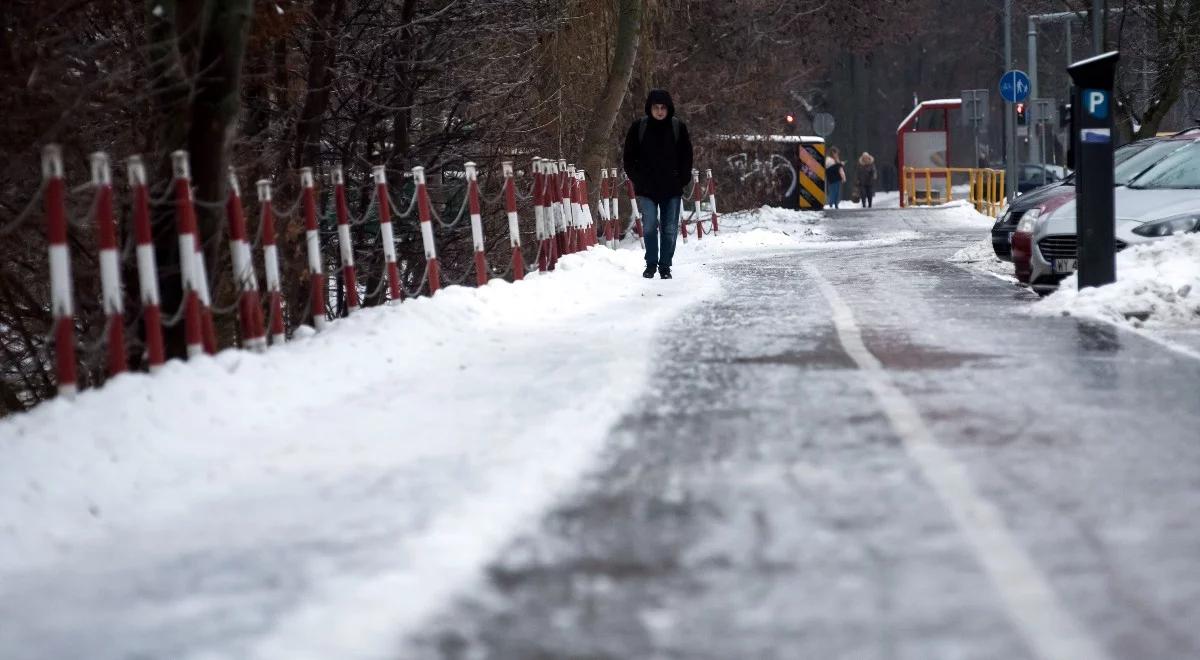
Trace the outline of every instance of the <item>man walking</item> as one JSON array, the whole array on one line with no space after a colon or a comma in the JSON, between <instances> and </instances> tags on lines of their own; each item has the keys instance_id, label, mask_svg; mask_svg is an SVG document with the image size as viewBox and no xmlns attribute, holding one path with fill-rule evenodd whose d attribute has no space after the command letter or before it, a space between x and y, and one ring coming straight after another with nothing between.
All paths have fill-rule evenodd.
<instances>
[{"instance_id":1,"label":"man walking","mask_svg":"<svg viewBox=\"0 0 1200 660\"><path fill-rule=\"evenodd\" d=\"M671 268L678 229L682 190L690 182L693 163L693 151L685 122L676 117L673 102L667 90L655 89L649 93L645 106L645 115L634 122L625 139L623 165L633 183L644 225L646 254L645 278L652 278L657 268L661 279L671 279Z\"/></svg>"}]
</instances>

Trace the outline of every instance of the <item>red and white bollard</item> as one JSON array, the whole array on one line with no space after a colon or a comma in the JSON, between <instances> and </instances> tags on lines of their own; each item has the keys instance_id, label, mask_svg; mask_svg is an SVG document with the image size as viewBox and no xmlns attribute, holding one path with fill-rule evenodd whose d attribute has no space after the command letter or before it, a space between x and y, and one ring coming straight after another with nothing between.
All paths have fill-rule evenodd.
<instances>
[{"instance_id":1,"label":"red and white bollard","mask_svg":"<svg viewBox=\"0 0 1200 660\"><path fill-rule=\"evenodd\" d=\"M598 213L602 229L604 233L605 245L610 248L612 247L611 222L608 205L608 177L606 168L601 168L601 172L599 190Z\"/></svg>"},{"instance_id":2,"label":"red and white bollard","mask_svg":"<svg viewBox=\"0 0 1200 660\"><path fill-rule=\"evenodd\" d=\"M532 195L535 221L535 231L538 244L538 272L545 272L548 267L550 255L547 237L549 233L546 227L546 220L547 216L543 200L544 195L543 191L544 179L542 170L544 161L539 157L535 157L532 162L533 180L533 191Z\"/></svg>"},{"instance_id":3,"label":"red and white bollard","mask_svg":"<svg viewBox=\"0 0 1200 660\"><path fill-rule=\"evenodd\" d=\"M575 253L582 249L581 242L582 234L575 166L569 163L564 170L565 174L562 183L564 200L568 210L567 218L568 236L568 253Z\"/></svg>"},{"instance_id":4,"label":"red and white bollard","mask_svg":"<svg viewBox=\"0 0 1200 660\"><path fill-rule=\"evenodd\" d=\"M486 285L488 278L482 221L478 187L476 164L468 161L464 166L468 190L468 202L474 252L474 263L477 287Z\"/></svg>"},{"instance_id":5,"label":"red and white bollard","mask_svg":"<svg viewBox=\"0 0 1200 660\"><path fill-rule=\"evenodd\" d=\"M711 169L706 169L707 185L707 192L711 214L711 223L712 233L715 235L719 233L718 214L716 200L716 182Z\"/></svg>"},{"instance_id":6,"label":"red and white bollard","mask_svg":"<svg viewBox=\"0 0 1200 660\"><path fill-rule=\"evenodd\" d=\"M316 215L316 205L313 173L311 167L302 167L300 171L302 198L305 226L306 246L310 284L310 311L314 329L321 332L326 326L326 306L327 288L323 270L318 221Z\"/></svg>"},{"instance_id":7,"label":"red and white bollard","mask_svg":"<svg viewBox=\"0 0 1200 660\"><path fill-rule=\"evenodd\" d=\"M563 247L562 254L570 254L576 251L573 197L570 179L574 176L565 159L559 159L556 183L561 206L560 210L563 223Z\"/></svg>"},{"instance_id":8,"label":"red and white bollard","mask_svg":"<svg viewBox=\"0 0 1200 660\"><path fill-rule=\"evenodd\" d=\"M360 309L361 304L357 287L357 278L353 252L353 248L342 166L339 164L334 166L332 173L332 179L334 186L336 211L338 227L339 247L345 292L345 298L348 312L352 313Z\"/></svg>"},{"instance_id":9,"label":"red and white bollard","mask_svg":"<svg viewBox=\"0 0 1200 660\"><path fill-rule=\"evenodd\" d=\"M77 391L77 375L72 285L69 250L67 243L67 221L66 217L64 171L60 146L47 144L42 153L42 173L45 184L45 206L51 286L51 309L54 321L55 362L59 396L73 397Z\"/></svg>"},{"instance_id":10,"label":"red and white bollard","mask_svg":"<svg viewBox=\"0 0 1200 660\"><path fill-rule=\"evenodd\" d=\"M133 199L132 205L134 232L137 244L136 254L145 338L147 363L152 373L165 363L165 351L162 331L161 302L150 215L149 194L144 163L140 156L131 156L127 162L128 177Z\"/></svg>"},{"instance_id":11,"label":"red and white bollard","mask_svg":"<svg viewBox=\"0 0 1200 660\"><path fill-rule=\"evenodd\" d=\"M589 202L589 194L584 170L580 169L576 171L576 186L579 209L579 215L582 234L581 249L595 245L597 241L596 229Z\"/></svg>"},{"instance_id":12,"label":"red and white bollard","mask_svg":"<svg viewBox=\"0 0 1200 660\"><path fill-rule=\"evenodd\" d=\"M677 215L682 241L685 245L688 241L687 220L683 210L683 202L681 199L677 211Z\"/></svg>"},{"instance_id":13,"label":"red and white bollard","mask_svg":"<svg viewBox=\"0 0 1200 660\"><path fill-rule=\"evenodd\" d=\"M429 291L431 297L440 287L440 269L437 256L431 219L431 211L424 169L420 166L415 166L412 170L418 198L418 209L421 228L423 245L427 262L427 272Z\"/></svg>"},{"instance_id":14,"label":"red and white bollard","mask_svg":"<svg viewBox=\"0 0 1200 660\"><path fill-rule=\"evenodd\" d=\"M704 219L702 214L703 210L702 205L703 198L699 178L699 170L693 169L692 174L693 186L692 193L694 209L693 217L696 217L696 235L698 241L703 238L703 223Z\"/></svg>"},{"instance_id":15,"label":"red and white bollard","mask_svg":"<svg viewBox=\"0 0 1200 660\"><path fill-rule=\"evenodd\" d=\"M632 180L627 176L625 182L627 195L629 200L631 211L631 217L634 219L635 231L639 239L641 247L645 248L644 231L641 212L638 206L637 201L636 194Z\"/></svg>"},{"instance_id":16,"label":"red and white bollard","mask_svg":"<svg viewBox=\"0 0 1200 660\"><path fill-rule=\"evenodd\" d=\"M172 155L176 208L176 217L179 247L179 261L181 274L184 311L185 335L188 358L202 354L205 351L201 301L197 279L198 272L196 247L198 243L196 222L191 199L190 180L190 171L187 151L175 151Z\"/></svg>"},{"instance_id":17,"label":"red and white bollard","mask_svg":"<svg viewBox=\"0 0 1200 660\"><path fill-rule=\"evenodd\" d=\"M404 299L396 259L394 233L390 215L389 195L387 189L386 170L384 165L373 166L373 174L377 192L377 207L379 216L380 232L383 249L386 275L388 284L390 300L396 301Z\"/></svg>"},{"instance_id":18,"label":"red and white bollard","mask_svg":"<svg viewBox=\"0 0 1200 660\"><path fill-rule=\"evenodd\" d=\"M113 192L110 163L107 154L98 151L90 156L92 182L96 196L96 224L99 252L99 260L102 294L102 307L106 316L107 336L106 340L107 372L112 377L127 370L124 330L123 297L120 274L119 255L113 211Z\"/></svg>"},{"instance_id":19,"label":"red and white bollard","mask_svg":"<svg viewBox=\"0 0 1200 660\"><path fill-rule=\"evenodd\" d=\"M229 183L230 189L226 205L227 216L229 221L231 264L235 283L238 289L238 312L240 329L243 345L255 351L265 350L266 344L265 333L262 323L258 284L252 261L251 252L240 193L240 188L234 169L229 167Z\"/></svg>"},{"instance_id":20,"label":"red and white bollard","mask_svg":"<svg viewBox=\"0 0 1200 660\"><path fill-rule=\"evenodd\" d=\"M551 257L550 270L554 270L558 260L565 252L566 246L566 219L565 210L562 203L560 187L559 164L553 161L545 162L546 169L545 184L547 211L550 216L551 227L552 231L551 240L552 253Z\"/></svg>"},{"instance_id":21,"label":"red and white bollard","mask_svg":"<svg viewBox=\"0 0 1200 660\"><path fill-rule=\"evenodd\" d=\"M257 182L257 192L261 210L261 229L263 237L264 268L268 301L269 325L268 330L272 345L281 344L287 340L284 323L282 305L281 282L273 212L271 185L269 180L264 179Z\"/></svg>"},{"instance_id":22,"label":"red and white bollard","mask_svg":"<svg viewBox=\"0 0 1200 660\"><path fill-rule=\"evenodd\" d=\"M517 210L516 187L514 178L513 163L509 161L502 161L505 191L504 195L506 212L510 231L510 244L512 252L512 277L514 282L522 280L524 276L525 266L521 244L519 221Z\"/></svg>"},{"instance_id":23,"label":"red and white bollard","mask_svg":"<svg viewBox=\"0 0 1200 660\"><path fill-rule=\"evenodd\" d=\"M611 220L613 224L613 230L614 238L612 248L618 249L622 230L620 219L618 197L618 172L616 168L609 169L609 205Z\"/></svg>"}]
</instances>

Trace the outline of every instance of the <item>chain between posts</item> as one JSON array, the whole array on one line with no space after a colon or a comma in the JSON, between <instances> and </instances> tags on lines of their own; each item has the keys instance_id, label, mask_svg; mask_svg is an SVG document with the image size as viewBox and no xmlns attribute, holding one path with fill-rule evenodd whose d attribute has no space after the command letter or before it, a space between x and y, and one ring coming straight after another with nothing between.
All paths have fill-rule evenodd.
<instances>
[{"instance_id":1,"label":"chain between posts","mask_svg":"<svg viewBox=\"0 0 1200 660\"><path fill-rule=\"evenodd\" d=\"M436 220L441 228L446 229L453 229L460 223L465 216L465 211L468 205L468 196L464 195L463 202L454 221L450 223L444 222L433 205L429 204L432 217Z\"/></svg>"},{"instance_id":2,"label":"chain between posts","mask_svg":"<svg viewBox=\"0 0 1200 660\"><path fill-rule=\"evenodd\" d=\"M420 281L416 287L411 290L406 287L401 286L406 296L411 298L413 297L417 297L424 288L428 279L429 268L427 263Z\"/></svg>"},{"instance_id":3,"label":"chain between posts","mask_svg":"<svg viewBox=\"0 0 1200 660\"><path fill-rule=\"evenodd\" d=\"M400 205L396 204L389 191L388 196L389 203L393 213L393 217L404 218L410 217L415 209L417 204L417 196L414 194L407 209L403 212L398 211Z\"/></svg>"}]
</instances>

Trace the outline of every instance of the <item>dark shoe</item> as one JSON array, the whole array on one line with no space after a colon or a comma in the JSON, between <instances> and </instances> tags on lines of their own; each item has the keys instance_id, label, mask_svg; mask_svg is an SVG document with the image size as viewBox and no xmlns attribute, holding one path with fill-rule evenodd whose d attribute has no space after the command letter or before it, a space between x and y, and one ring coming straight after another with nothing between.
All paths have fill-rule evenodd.
<instances>
[{"instance_id":1,"label":"dark shoe","mask_svg":"<svg viewBox=\"0 0 1200 660\"><path fill-rule=\"evenodd\" d=\"M655 273L655 267L649 266L643 271L643 277L648 279L652 279Z\"/></svg>"},{"instance_id":2,"label":"dark shoe","mask_svg":"<svg viewBox=\"0 0 1200 660\"><path fill-rule=\"evenodd\" d=\"M672 276L670 268L660 267L659 270L660 279L668 280L666 279L672 279Z\"/></svg>"}]
</instances>

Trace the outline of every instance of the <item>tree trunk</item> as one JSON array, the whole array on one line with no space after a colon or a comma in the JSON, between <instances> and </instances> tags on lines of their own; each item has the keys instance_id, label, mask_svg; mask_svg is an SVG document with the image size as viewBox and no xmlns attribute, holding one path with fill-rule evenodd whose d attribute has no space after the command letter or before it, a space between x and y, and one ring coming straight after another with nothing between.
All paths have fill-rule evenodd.
<instances>
[{"instance_id":1,"label":"tree trunk","mask_svg":"<svg viewBox=\"0 0 1200 660\"><path fill-rule=\"evenodd\" d=\"M611 140L614 123L625 97L636 60L641 31L640 27L644 4L642 0L619 0L618 15L618 26L612 62L603 93L598 99L586 130L582 153L582 164L593 187L599 184L599 170L605 163L605 158L611 151Z\"/></svg>"},{"instance_id":2,"label":"tree trunk","mask_svg":"<svg viewBox=\"0 0 1200 660\"><path fill-rule=\"evenodd\" d=\"M145 7L149 60L149 96L154 104L156 131L147 150L162 153L166 156L156 164L152 164L151 189L162 192L168 189L172 176L169 152L186 147L189 118L189 79L179 34L197 32L193 24L186 23L175 0L146 0ZM152 208L153 231L158 264L159 284L163 314L168 317L181 308L182 298L179 246L173 205L168 204ZM186 357L186 341L183 322L163 329L167 357Z\"/></svg>"},{"instance_id":3,"label":"tree trunk","mask_svg":"<svg viewBox=\"0 0 1200 660\"><path fill-rule=\"evenodd\" d=\"M312 31L305 103L297 127L295 146L293 151L292 164L297 167L315 165L320 157L322 119L326 111L330 95L330 72L337 57L337 41L332 38L334 28L342 22L346 8L346 0L317 0L312 7L315 24Z\"/></svg>"}]
</instances>

